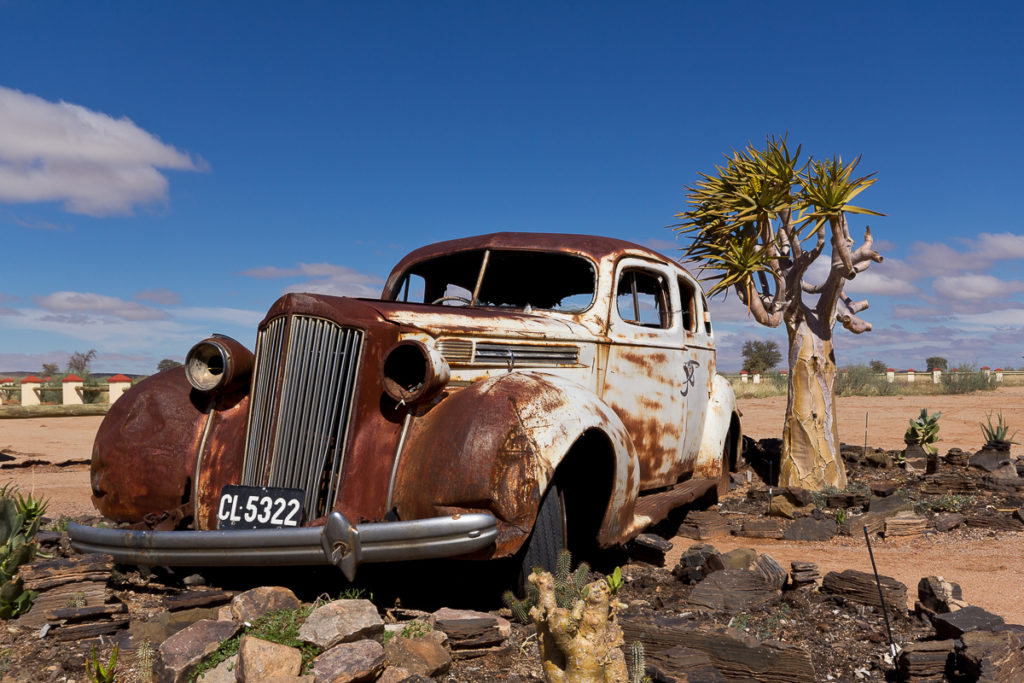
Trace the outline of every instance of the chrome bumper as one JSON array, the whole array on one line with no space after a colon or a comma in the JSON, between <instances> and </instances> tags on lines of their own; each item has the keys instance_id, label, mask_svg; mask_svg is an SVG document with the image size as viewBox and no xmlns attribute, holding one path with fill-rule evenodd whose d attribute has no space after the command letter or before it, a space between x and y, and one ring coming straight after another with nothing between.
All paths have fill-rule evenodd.
<instances>
[{"instance_id":1,"label":"chrome bumper","mask_svg":"<svg viewBox=\"0 0 1024 683\"><path fill-rule=\"evenodd\" d=\"M72 548L83 553L102 553L111 555L117 563L130 564L184 566L234 566L334 564L352 581L360 564L451 557L483 549L492 544L497 536L497 520L489 513L475 513L417 520L353 525L336 510L330 514L325 526L288 529L185 531L143 531L94 527L71 523L68 527Z\"/></svg>"}]
</instances>

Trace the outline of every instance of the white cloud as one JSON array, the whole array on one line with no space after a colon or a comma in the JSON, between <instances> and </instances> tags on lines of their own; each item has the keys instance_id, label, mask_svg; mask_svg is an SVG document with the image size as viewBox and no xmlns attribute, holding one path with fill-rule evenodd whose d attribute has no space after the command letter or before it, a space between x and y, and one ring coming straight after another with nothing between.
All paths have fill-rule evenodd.
<instances>
[{"instance_id":1,"label":"white cloud","mask_svg":"<svg viewBox=\"0 0 1024 683\"><path fill-rule=\"evenodd\" d=\"M994 260L1017 259L1024 258L1024 235L1020 235L1008 233L982 233L978 235L976 251L980 256Z\"/></svg>"},{"instance_id":2,"label":"white cloud","mask_svg":"<svg viewBox=\"0 0 1024 683\"><path fill-rule=\"evenodd\" d=\"M844 288L847 293L888 295L913 294L919 291L918 287L906 280L886 272L880 272L875 269L884 264L875 264L867 271L857 274L852 280L848 280Z\"/></svg>"},{"instance_id":3,"label":"white cloud","mask_svg":"<svg viewBox=\"0 0 1024 683\"><path fill-rule=\"evenodd\" d=\"M168 180L158 169L198 171L206 169L206 164L164 143L125 117L119 119L70 103L48 101L33 95L0 86L0 201L11 203L61 201L69 212L96 216L130 213L135 205L167 200Z\"/></svg>"},{"instance_id":4,"label":"white cloud","mask_svg":"<svg viewBox=\"0 0 1024 683\"><path fill-rule=\"evenodd\" d=\"M989 311L984 313L968 313L955 315L955 319L965 324L993 328L1024 327L1024 309L1014 308ZM1019 346L1019 336L1017 342Z\"/></svg>"},{"instance_id":5,"label":"white cloud","mask_svg":"<svg viewBox=\"0 0 1024 683\"><path fill-rule=\"evenodd\" d=\"M223 307L183 307L172 309L175 319L189 320L208 321L251 327L255 333L255 326L265 317L265 312Z\"/></svg>"},{"instance_id":6,"label":"white cloud","mask_svg":"<svg viewBox=\"0 0 1024 683\"><path fill-rule=\"evenodd\" d=\"M180 303L180 298L177 293L162 287L158 287L153 289L142 291L135 294L133 298L140 300L152 302L159 305L176 305Z\"/></svg>"},{"instance_id":7,"label":"white cloud","mask_svg":"<svg viewBox=\"0 0 1024 683\"><path fill-rule=\"evenodd\" d=\"M255 268L244 271L241 275L261 279L273 279L303 277L308 278L303 282L285 287L283 292L312 292L339 296L378 297L384 280L374 275L364 274L348 267L324 263L300 263L296 268L282 268L271 266Z\"/></svg>"},{"instance_id":8,"label":"white cloud","mask_svg":"<svg viewBox=\"0 0 1024 683\"><path fill-rule=\"evenodd\" d=\"M990 275L973 274L975 275L950 275L936 278L933 283L933 288L937 294L951 300L963 300L1004 298L1016 292L1024 291L1024 282L1004 280Z\"/></svg>"},{"instance_id":9,"label":"white cloud","mask_svg":"<svg viewBox=\"0 0 1024 683\"><path fill-rule=\"evenodd\" d=\"M62 291L34 298L35 303L46 311L65 316L74 316L80 320L84 320L83 316L90 314L98 314L128 320L158 320L167 318L167 313L161 310L113 297L91 293Z\"/></svg>"}]
</instances>

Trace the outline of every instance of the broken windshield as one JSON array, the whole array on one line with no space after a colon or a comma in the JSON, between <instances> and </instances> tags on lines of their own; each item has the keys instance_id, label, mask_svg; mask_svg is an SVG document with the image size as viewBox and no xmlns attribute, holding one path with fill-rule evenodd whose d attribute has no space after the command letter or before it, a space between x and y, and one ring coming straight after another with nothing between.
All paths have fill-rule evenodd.
<instances>
[{"instance_id":1,"label":"broken windshield","mask_svg":"<svg viewBox=\"0 0 1024 683\"><path fill-rule=\"evenodd\" d=\"M507 250L476 250L446 255L413 265L399 278L397 288L389 294L389 300L442 305L495 307L527 310L549 310L576 314L589 308L594 298L596 275L593 263L582 257L566 253Z\"/></svg>"}]
</instances>

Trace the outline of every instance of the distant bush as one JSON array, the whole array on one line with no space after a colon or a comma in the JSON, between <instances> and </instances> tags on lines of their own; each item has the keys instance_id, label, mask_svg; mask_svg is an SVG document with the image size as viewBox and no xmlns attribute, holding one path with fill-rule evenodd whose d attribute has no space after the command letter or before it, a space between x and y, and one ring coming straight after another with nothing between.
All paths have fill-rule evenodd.
<instances>
[{"instance_id":1,"label":"distant bush","mask_svg":"<svg viewBox=\"0 0 1024 683\"><path fill-rule=\"evenodd\" d=\"M977 391L989 391L997 388L994 374L986 374L967 364L962 364L953 370L942 374L941 381L942 393L949 394L962 394Z\"/></svg>"},{"instance_id":2,"label":"distant bush","mask_svg":"<svg viewBox=\"0 0 1024 683\"><path fill-rule=\"evenodd\" d=\"M897 394L897 388L894 383L889 383L884 376L880 376L868 366L862 365L844 367L837 375L835 387L836 396L888 396Z\"/></svg>"}]
</instances>

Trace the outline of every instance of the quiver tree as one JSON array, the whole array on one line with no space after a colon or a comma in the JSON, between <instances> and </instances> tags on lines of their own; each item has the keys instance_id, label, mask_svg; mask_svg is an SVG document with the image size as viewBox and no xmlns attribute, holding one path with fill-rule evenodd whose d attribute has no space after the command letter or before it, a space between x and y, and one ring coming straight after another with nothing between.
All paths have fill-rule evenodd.
<instances>
[{"instance_id":1,"label":"quiver tree","mask_svg":"<svg viewBox=\"0 0 1024 683\"><path fill-rule=\"evenodd\" d=\"M828 160L799 162L800 148L791 154L784 139L769 138L763 151L748 145L745 150L733 153L715 175L701 174L696 187L686 187L689 209L675 216L682 221L671 228L692 238L685 255L711 272L709 295L733 289L756 321L771 328L785 324L788 333L789 383L779 484L818 490L827 486L846 487L846 476L840 455L835 409L836 367L832 335L836 321L857 335L872 328L856 315L868 307L868 301L853 301L844 292L845 283L882 258L874 249L870 228L865 228L864 242L856 248L848 226L847 214L883 215L848 203L876 180L872 176L852 177L860 158L845 164L839 156ZM829 247L829 267L821 282L807 280L809 268Z\"/></svg>"}]
</instances>

